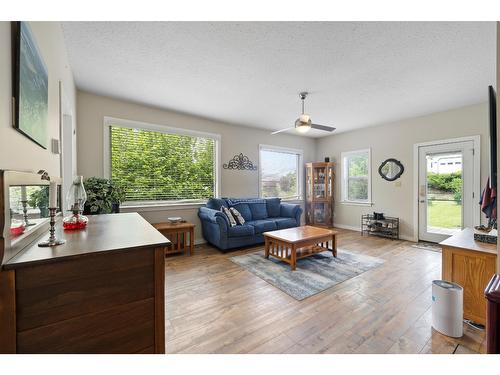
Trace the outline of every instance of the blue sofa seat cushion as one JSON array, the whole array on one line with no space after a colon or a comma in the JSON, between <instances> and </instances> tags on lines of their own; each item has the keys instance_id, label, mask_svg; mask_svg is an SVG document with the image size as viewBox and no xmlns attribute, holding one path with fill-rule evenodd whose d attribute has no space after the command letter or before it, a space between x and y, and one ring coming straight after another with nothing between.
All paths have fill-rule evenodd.
<instances>
[{"instance_id":1,"label":"blue sofa seat cushion","mask_svg":"<svg viewBox=\"0 0 500 375\"><path fill-rule=\"evenodd\" d=\"M239 225L228 228L228 237L236 237L251 236L255 234L255 230L253 226L252 225L248 225L244 224L246 225Z\"/></svg>"},{"instance_id":2,"label":"blue sofa seat cushion","mask_svg":"<svg viewBox=\"0 0 500 375\"><path fill-rule=\"evenodd\" d=\"M247 222L246 221L246 225L252 226L254 229L256 234L259 234L268 231L272 231L277 229L277 227L276 223L272 220L267 219L269 220L255 220Z\"/></svg>"},{"instance_id":3,"label":"blue sofa seat cushion","mask_svg":"<svg viewBox=\"0 0 500 375\"><path fill-rule=\"evenodd\" d=\"M269 217L279 217L280 215L281 198L267 198L266 201L266 205L268 216Z\"/></svg>"},{"instance_id":4,"label":"blue sofa seat cushion","mask_svg":"<svg viewBox=\"0 0 500 375\"><path fill-rule=\"evenodd\" d=\"M273 218L273 222L274 220L277 226L277 229L284 229L294 227L298 226L297 225L297 223L295 219L293 218L287 218L280 217L276 218Z\"/></svg>"},{"instance_id":5,"label":"blue sofa seat cushion","mask_svg":"<svg viewBox=\"0 0 500 375\"><path fill-rule=\"evenodd\" d=\"M231 205L231 207L234 207L241 215L245 221L245 222L250 221L253 219L252 214L250 207L250 205L246 203L239 203L237 204Z\"/></svg>"}]
</instances>

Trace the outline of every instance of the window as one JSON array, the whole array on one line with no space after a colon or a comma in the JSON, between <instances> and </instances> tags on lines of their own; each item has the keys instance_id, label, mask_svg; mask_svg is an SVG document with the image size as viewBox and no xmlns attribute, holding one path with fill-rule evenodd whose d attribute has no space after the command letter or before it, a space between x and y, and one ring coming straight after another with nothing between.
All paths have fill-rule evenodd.
<instances>
[{"instance_id":1,"label":"window","mask_svg":"<svg viewBox=\"0 0 500 375\"><path fill-rule=\"evenodd\" d=\"M106 119L105 124L105 132L109 134L109 142L105 151L105 158L108 164L106 168L110 178L124 188L126 202L134 204L142 202L147 203L161 202L176 203L201 202L211 197L217 196L217 158L218 136L155 125L137 123L121 120Z\"/></svg>"},{"instance_id":2,"label":"window","mask_svg":"<svg viewBox=\"0 0 500 375\"><path fill-rule=\"evenodd\" d=\"M279 197L285 199L301 199L302 195L302 150L289 149L271 146L260 145L259 176L259 189L261 197Z\"/></svg>"},{"instance_id":3,"label":"window","mask_svg":"<svg viewBox=\"0 0 500 375\"><path fill-rule=\"evenodd\" d=\"M342 201L346 202L371 204L371 182L370 149L347 152L341 154L342 164Z\"/></svg>"}]
</instances>

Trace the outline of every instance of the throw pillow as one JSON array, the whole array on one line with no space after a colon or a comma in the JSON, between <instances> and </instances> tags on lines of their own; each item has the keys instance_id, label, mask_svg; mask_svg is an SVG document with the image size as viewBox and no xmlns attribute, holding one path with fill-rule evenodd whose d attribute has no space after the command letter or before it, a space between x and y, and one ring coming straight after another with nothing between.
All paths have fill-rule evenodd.
<instances>
[{"instance_id":1,"label":"throw pillow","mask_svg":"<svg viewBox=\"0 0 500 375\"><path fill-rule=\"evenodd\" d=\"M229 221L231 227L235 226L237 225L235 220L231 212L227 207L223 206L221 208L221 212L223 212L225 214Z\"/></svg>"},{"instance_id":2,"label":"throw pillow","mask_svg":"<svg viewBox=\"0 0 500 375\"><path fill-rule=\"evenodd\" d=\"M234 217L235 220L238 225L242 225L245 223L245 219L243 217L237 209L233 207L230 207L229 209L231 213Z\"/></svg>"}]
</instances>

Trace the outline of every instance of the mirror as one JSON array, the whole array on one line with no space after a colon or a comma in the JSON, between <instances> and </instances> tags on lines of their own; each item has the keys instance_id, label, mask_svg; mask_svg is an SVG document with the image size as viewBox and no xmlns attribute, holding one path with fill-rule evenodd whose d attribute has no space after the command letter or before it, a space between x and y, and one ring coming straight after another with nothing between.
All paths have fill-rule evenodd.
<instances>
[{"instance_id":1,"label":"mirror","mask_svg":"<svg viewBox=\"0 0 500 375\"><path fill-rule=\"evenodd\" d=\"M49 181L39 173L0 170L0 265L4 264L40 236L48 233L49 223ZM61 179L56 176L51 179L57 183L56 202L56 220L61 218Z\"/></svg>"},{"instance_id":2,"label":"mirror","mask_svg":"<svg viewBox=\"0 0 500 375\"><path fill-rule=\"evenodd\" d=\"M388 181L394 181L400 177L404 171L404 168L400 161L393 158L389 158L383 162L380 166L378 170L381 177Z\"/></svg>"}]
</instances>

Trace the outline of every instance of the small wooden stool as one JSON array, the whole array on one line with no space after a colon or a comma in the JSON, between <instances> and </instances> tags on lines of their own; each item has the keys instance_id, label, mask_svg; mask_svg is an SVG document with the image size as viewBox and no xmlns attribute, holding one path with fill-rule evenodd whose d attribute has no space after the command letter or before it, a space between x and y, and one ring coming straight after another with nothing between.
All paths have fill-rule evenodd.
<instances>
[{"instance_id":1,"label":"small wooden stool","mask_svg":"<svg viewBox=\"0 0 500 375\"><path fill-rule=\"evenodd\" d=\"M166 248L166 255L186 252L188 248L190 257L194 251L194 232L195 224L188 222L182 222L176 223L165 222L161 223L152 224L155 228L172 242L171 246ZM189 243L187 236L189 233Z\"/></svg>"}]
</instances>

